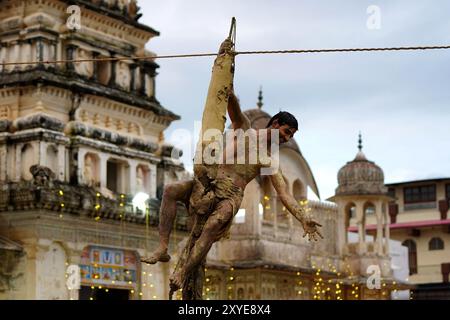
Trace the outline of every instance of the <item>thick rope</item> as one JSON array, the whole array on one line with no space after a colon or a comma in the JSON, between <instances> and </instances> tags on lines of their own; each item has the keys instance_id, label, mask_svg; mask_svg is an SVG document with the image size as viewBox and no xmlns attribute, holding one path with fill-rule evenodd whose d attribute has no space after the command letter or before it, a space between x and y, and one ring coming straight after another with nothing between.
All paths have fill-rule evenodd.
<instances>
[{"instance_id":1,"label":"thick rope","mask_svg":"<svg viewBox=\"0 0 450 320\"><path fill-rule=\"evenodd\" d=\"M385 51L406 51L429 50L435 50L450 49L450 46L418 46L414 47L391 47L369 48L345 48L323 49L310 49L294 50L250 51L239 51L233 53L236 55L275 54L298 54L321 53L346 52L362 52ZM147 60L160 59L188 58L197 57L217 56L217 53L200 53L196 54L184 54L172 55L150 56L113 57L107 58L78 59L70 60L41 61L19 62L10 62L0 63L2 67L14 65L52 64L78 63L87 62L125 61Z\"/></svg>"}]
</instances>

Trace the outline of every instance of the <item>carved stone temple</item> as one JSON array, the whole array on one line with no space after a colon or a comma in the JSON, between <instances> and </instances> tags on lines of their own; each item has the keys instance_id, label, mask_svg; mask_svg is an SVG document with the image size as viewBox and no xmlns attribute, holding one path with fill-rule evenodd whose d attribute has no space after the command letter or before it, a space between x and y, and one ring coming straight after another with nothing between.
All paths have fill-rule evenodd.
<instances>
[{"instance_id":1,"label":"carved stone temple","mask_svg":"<svg viewBox=\"0 0 450 320\"><path fill-rule=\"evenodd\" d=\"M138 22L139 16L135 1L2 1L0 7L0 62L39 62L35 64L6 65L0 72L0 211L1 238L0 298L17 299L85 299L98 295L98 285L109 283L111 296L121 297L124 291L127 298L162 298L164 293L149 287L164 287L169 274L164 265L156 268L151 277L143 275L144 269L138 258L154 247L157 240L158 198L165 183L186 177L183 166L163 139L163 131L179 116L162 107L155 94L155 82L158 66L152 59L51 64L42 63L46 61L98 58L121 58L154 54L145 50L146 43L160 34L155 30ZM67 8L75 3L81 7L81 29L74 31L67 28ZM132 206L132 197L140 192L148 194L151 200L149 216ZM66 271L72 264L81 268L81 290L69 290L72 275ZM182 209L178 221L180 230L187 229Z\"/></svg>"},{"instance_id":2,"label":"carved stone temple","mask_svg":"<svg viewBox=\"0 0 450 320\"><path fill-rule=\"evenodd\" d=\"M168 299L169 280L190 225L185 208L180 204L170 247L172 261L151 266L140 263L140 257L148 254L157 247L159 206L164 184L190 178L179 158L180 152L164 141L164 132L179 116L164 108L157 98L154 85L158 66L145 46L159 32L139 22L141 14L135 0L0 0L0 62L9 64L0 69L0 299ZM382 173L361 154L339 174L339 186L334 203L314 201L308 203L312 213L323 225L324 240L313 244L305 240L300 224L288 214L267 178L256 179L250 183L228 239L215 243L208 257L204 289L204 299L389 299L395 284L391 266L388 229L386 225L386 195ZM312 171L295 140L281 148L281 167L290 192L300 201L312 193L319 194ZM365 269L370 264L381 265L383 288L369 291L364 285L368 276ZM257 107L246 112L254 128L264 128L271 116L262 110L262 92ZM364 215L370 206L379 221L375 241L365 237ZM74 30L66 25L70 14L66 9L72 5L80 6L81 29ZM356 221L360 238L355 244L346 238L350 217ZM144 209L132 202L138 194L148 196ZM148 59L109 60L146 55ZM53 65L46 61L66 61Z\"/></svg>"}]
</instances>

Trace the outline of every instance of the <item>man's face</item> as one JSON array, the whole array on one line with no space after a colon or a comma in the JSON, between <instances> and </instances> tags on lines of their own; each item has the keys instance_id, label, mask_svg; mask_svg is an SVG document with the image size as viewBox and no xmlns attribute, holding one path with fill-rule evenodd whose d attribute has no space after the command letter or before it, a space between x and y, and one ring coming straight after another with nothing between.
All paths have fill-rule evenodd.
<instances>
[{"instance_id":1,"label":"man's face","mask_svg":"<svg viewBox=\"0 0 450 320\"><path fill-rule=\"evenodd\" d=\"M271 127L269 128L274 129L278 129L279 131L279 140L280 144L286 143L287 142L293 137L297 130L294 128L293 128L286 124L280 126L276 120L275 120Z\"/></svg>"}]
</instances>

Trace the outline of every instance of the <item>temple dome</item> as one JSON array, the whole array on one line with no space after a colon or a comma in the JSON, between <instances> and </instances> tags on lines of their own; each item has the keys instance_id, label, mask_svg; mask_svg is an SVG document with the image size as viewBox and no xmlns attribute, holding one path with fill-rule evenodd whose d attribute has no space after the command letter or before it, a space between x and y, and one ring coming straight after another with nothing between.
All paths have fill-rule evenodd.
<instances>
[{"instance_id":1,"label":"temple dome","mask_svg":"<svg viewBox=\"0 0 450 320\"><path fill-rule=\"evenodd\" d=\"M368 160L362 151L362 147L360 143L359 149L360 149L353 161L349 162L338 171L338 187L336 190L336 195L382 195L387 194L387 189L384 184L384 174L382 169L373 162Z\"/></svg>"}]
</instances>

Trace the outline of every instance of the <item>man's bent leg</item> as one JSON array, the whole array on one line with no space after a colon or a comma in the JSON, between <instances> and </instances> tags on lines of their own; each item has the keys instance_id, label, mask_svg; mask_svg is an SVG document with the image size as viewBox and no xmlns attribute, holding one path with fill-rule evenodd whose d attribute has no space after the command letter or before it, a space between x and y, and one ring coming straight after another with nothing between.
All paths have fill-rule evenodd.
<instances>
[{"instance_id":1,"label":"man's bent leg","mask_svg":"<svg viewBox=\"0 0 450 320\"><path fill-rule=\"evenodd\" d=\"M213 243L219 239L221 235L227 227L234 215L233 206L230 200L225 200L218 204L217 208L208 219L200 236L195 243L184 265L171 276L170 280L171 284L170 284L173 291L177 290L182 287L184 281L187 275L189 275L195 268L199 266L206 257Z\"/></svg>"},{"instance_id":2,"label":"man's bent leg","mask_svg":"<svg viewBox=\"0 0 450 320\"><path fill-rule=\"evenodd\" d=\"M167 252L170 236L176 216L177 201L184 201L189 198L192 190L193 181L184 181L171 184L165 186L164 189L160 211L159 231L160 241L159 246L150 257L141 259L141 261L150 264L154 264L159 261L163 262L167 262L171 259Z\"/></svg>"}]
</instances>

